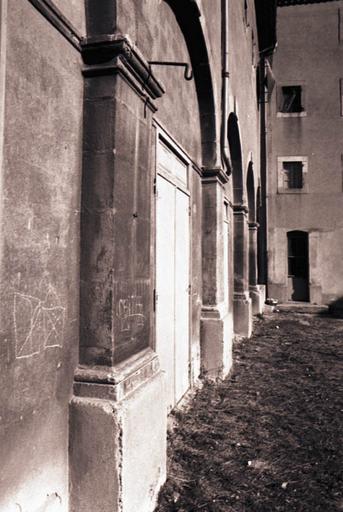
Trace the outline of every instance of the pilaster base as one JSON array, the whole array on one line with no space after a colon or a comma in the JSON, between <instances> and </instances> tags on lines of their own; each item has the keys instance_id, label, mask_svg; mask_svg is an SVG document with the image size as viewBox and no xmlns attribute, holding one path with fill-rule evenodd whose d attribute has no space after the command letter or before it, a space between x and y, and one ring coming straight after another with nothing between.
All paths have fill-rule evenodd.
<instances>
[{"instance_id":1,"label":"pilaster base","mask_svg":"<svg viewBox=\"0 0 343 512\"><path fill-rule=\"evenodd\" d=\"M234 331L236 335L245 337L249 338L252 333L252 306L250 297L247 294L243 293L241 294L234 294L234 299L233 303L234 309Z\"/></svg>"},{"instance_id":2,"label":"pilaster base","mask_svg":"<svg viewBox=\"0 0 343 512\"><path fill-rule=\"evenodd\" d=\"M249 294L251 299L252 313L254 315L262 314L263 313L265 298L265 285L257 285L255 286L250 286L249 289Z\"/></svg>"},{"instance_id":3,"label":"pilaster base","mask_svg":"<svg viewBox=\"0 0 343 512\"><path fill-rule=\"evenodd\" d=\"M231 314L223 313L219 308L213 307L205 307L202 309L201 324L201 356L202 370L209 379L223 378L227 376L232 366L232 347L233 331L232 318Z\"/></svg>"},{"instance_id":4,"label":"pilaster base","mask_svg":"<svg viewBox=\"0 0 343 512\"><path fill-rule=\"evenodd\" d=\"M166 425L167 413L163 373L159 370L156 354L149 350L112 369L80 369L76 375L76 379L85 379L75 383L74 394L70 404L70 512L130 512L135 511L150 512L154 510L158 493L166 477Z\"/></svg>"}]
</instances>

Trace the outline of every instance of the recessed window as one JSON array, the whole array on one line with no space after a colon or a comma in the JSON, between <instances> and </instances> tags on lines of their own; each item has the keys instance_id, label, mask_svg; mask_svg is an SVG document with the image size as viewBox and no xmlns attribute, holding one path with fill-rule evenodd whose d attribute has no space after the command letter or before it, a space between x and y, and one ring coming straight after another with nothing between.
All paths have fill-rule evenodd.
<instances>
[{"instance_id":1,"label":"recessed window","mask_svg":"<svg viewBox=\"0 0 343 512\"><path fill-rule=\"evenodd\" d=\"M244 0L243 9L243 18L245 26L249 26L248 23L248 9L247 0Z\"/></svg>"},{"instance_id":2,"label":"recessed window","mask_svg":"<svg viewBox=\"0 0 343 512\"><path fill-rule=\"evenodd\" d=\"M307 169L307 157L278 157L278 192L282 193L296 193L307 192L307 185L306 181Z\"/></svg>"},{"instance_id":3,"label":"recessed window","mask_svg":"<svg viewBox=\"0 0 343 512\"><path fill-rule=\"evenodd\" d=\"M277 100L278 104L277 109L278 110L277 117L292 117L304 116L306 115L305 108L304 94L304 90L303 86L299 85L286 85L278 87L277 93Z\"/></svg>"},{"instance_id":4,"label":"recessed window","mask_svg":"<svg viewBox=\"0 0 343 512\"><path fill-rule=\"evenodd\" d=\"M303 188L303 166L302 162L296 161L290 161L288 162L283 162L283 170L284 178L283 176L284 184L284 188L293 189L298 189Z\"/></svg>"},{"instance_id":5,"label":"recessed window","mask_svg":"<svg viewBox=\"0 0 343 512\"><path fill-rule=\"evenodd\" d=\"M338 39L339 43L342 43L343 41L343 18L341 9L339 7L338 12Z\"/></svg>"},{"instance_id":6,"label":"recessed window","mask_svg":"<svg viewBox=\"0 0 343 512\"><path fill-rule=\"evenodd\" d=\"M282 102L280 111L284 113L290 113L301 112L304 110L302 106L302 90L301 86L281 86L281 93L282 95L281 100Z\"/></svg>"},{"instance_id":7,"label":"recessed window","mask_svg":"<svg viewBox=\"0 0 343 512\"><path fill-rule=\"evenodd\" d=\"M340 116L343 117L343 80L341 77L340 82Z\"/></svg>"}]
</instances>

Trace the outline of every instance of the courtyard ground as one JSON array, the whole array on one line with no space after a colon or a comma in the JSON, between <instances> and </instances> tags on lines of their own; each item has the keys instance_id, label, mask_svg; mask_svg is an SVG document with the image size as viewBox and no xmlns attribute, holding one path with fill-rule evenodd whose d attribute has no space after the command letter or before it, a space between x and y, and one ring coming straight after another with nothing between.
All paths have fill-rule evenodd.
<instances>
[{"instance_id":1,"label":"courtyard ground","mask_svg":"<svg viewBox=\"0 0 343 512\"><path fill-rule=\"evenodd\" d=\"M343 389L342 385L343 365L343 319L287 311L272 313L255 321L254 336L249 340L240 340L234 344L234 369L226 380L215 383L206 383L185 410L176 410L172 415L174 427L169 434L168 479L160 495L156 512L282 512L343 512L342 476L343 462Z\"/></svg>"}]
</instances>

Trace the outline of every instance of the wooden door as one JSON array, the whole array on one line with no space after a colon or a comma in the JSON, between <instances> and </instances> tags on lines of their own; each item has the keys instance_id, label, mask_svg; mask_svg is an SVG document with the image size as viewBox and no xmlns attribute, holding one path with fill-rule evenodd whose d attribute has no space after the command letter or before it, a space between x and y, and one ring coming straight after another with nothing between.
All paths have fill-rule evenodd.
<instances>
[{"instance_id":1,"label":"wooden door","mask_svg":"<svg viewBox=\"0 0 343 512\"><path fill-rule=\"evenodd\" d=\"M172 168L168 177L158 173L156 180L156 350L159 356L161 367L166 373L166 381L169 410L182 398L189 386L189 374L190 348L189 323L190 317L189 304L190 244L189 213L189 195L178 186L178 178L173 183ZM174 161L169 155L168 166L172 167Z\"/></svg>"}]
</instances>

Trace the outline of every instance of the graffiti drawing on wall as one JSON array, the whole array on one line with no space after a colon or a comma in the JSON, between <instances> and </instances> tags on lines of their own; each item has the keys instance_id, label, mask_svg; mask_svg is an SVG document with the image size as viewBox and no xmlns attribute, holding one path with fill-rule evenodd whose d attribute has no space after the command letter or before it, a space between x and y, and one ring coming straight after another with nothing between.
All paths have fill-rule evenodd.
<instances>
[{"instance_id":1,"label":"graffiti drawing on wall","mask_svg":"<svg viewBox=\"0 0 343 512\"><path fill-rule=\"evenodd\" d=\"M119 299L118 304L118 316L120 320L120 332L129 332L135 335L143 329L145 322L145 317L143 313L143 309L142 298L141 296L132 295L124 299Z\"/></svg>"},{"instance_id":2,"label":"graffiti drawing on wall","mask_svg":"<svg viewBox=\"0 0 343 512\"><path fill-rule=\"evenodd\" d=\"M133 282L129 280L115 283L115 287L114 292L116 299L115 313L117 318L118 335L125 339L136 340L143 331L147 329L148 325L148 320L146 314L149 299L150 287L149 281L145 280L138 280Z\"/></svg>"},{"instance_id":3,"label":"graffiti drawing on wall","mask_svg":"<svg viewBox=\"0 0 343 512\"><path fill-rule=\"evenodd\" d=\"M32 296L27 294L16 292L14 294L14 305L13 309L15 338L15 355L16 359L27 358L37 355L46 349L54 347L62 348L63 342L63 336L65 317L65 309L61 304L58 296L53 286L49 284L41 297Z\"/></svg>"}]
</instances>

